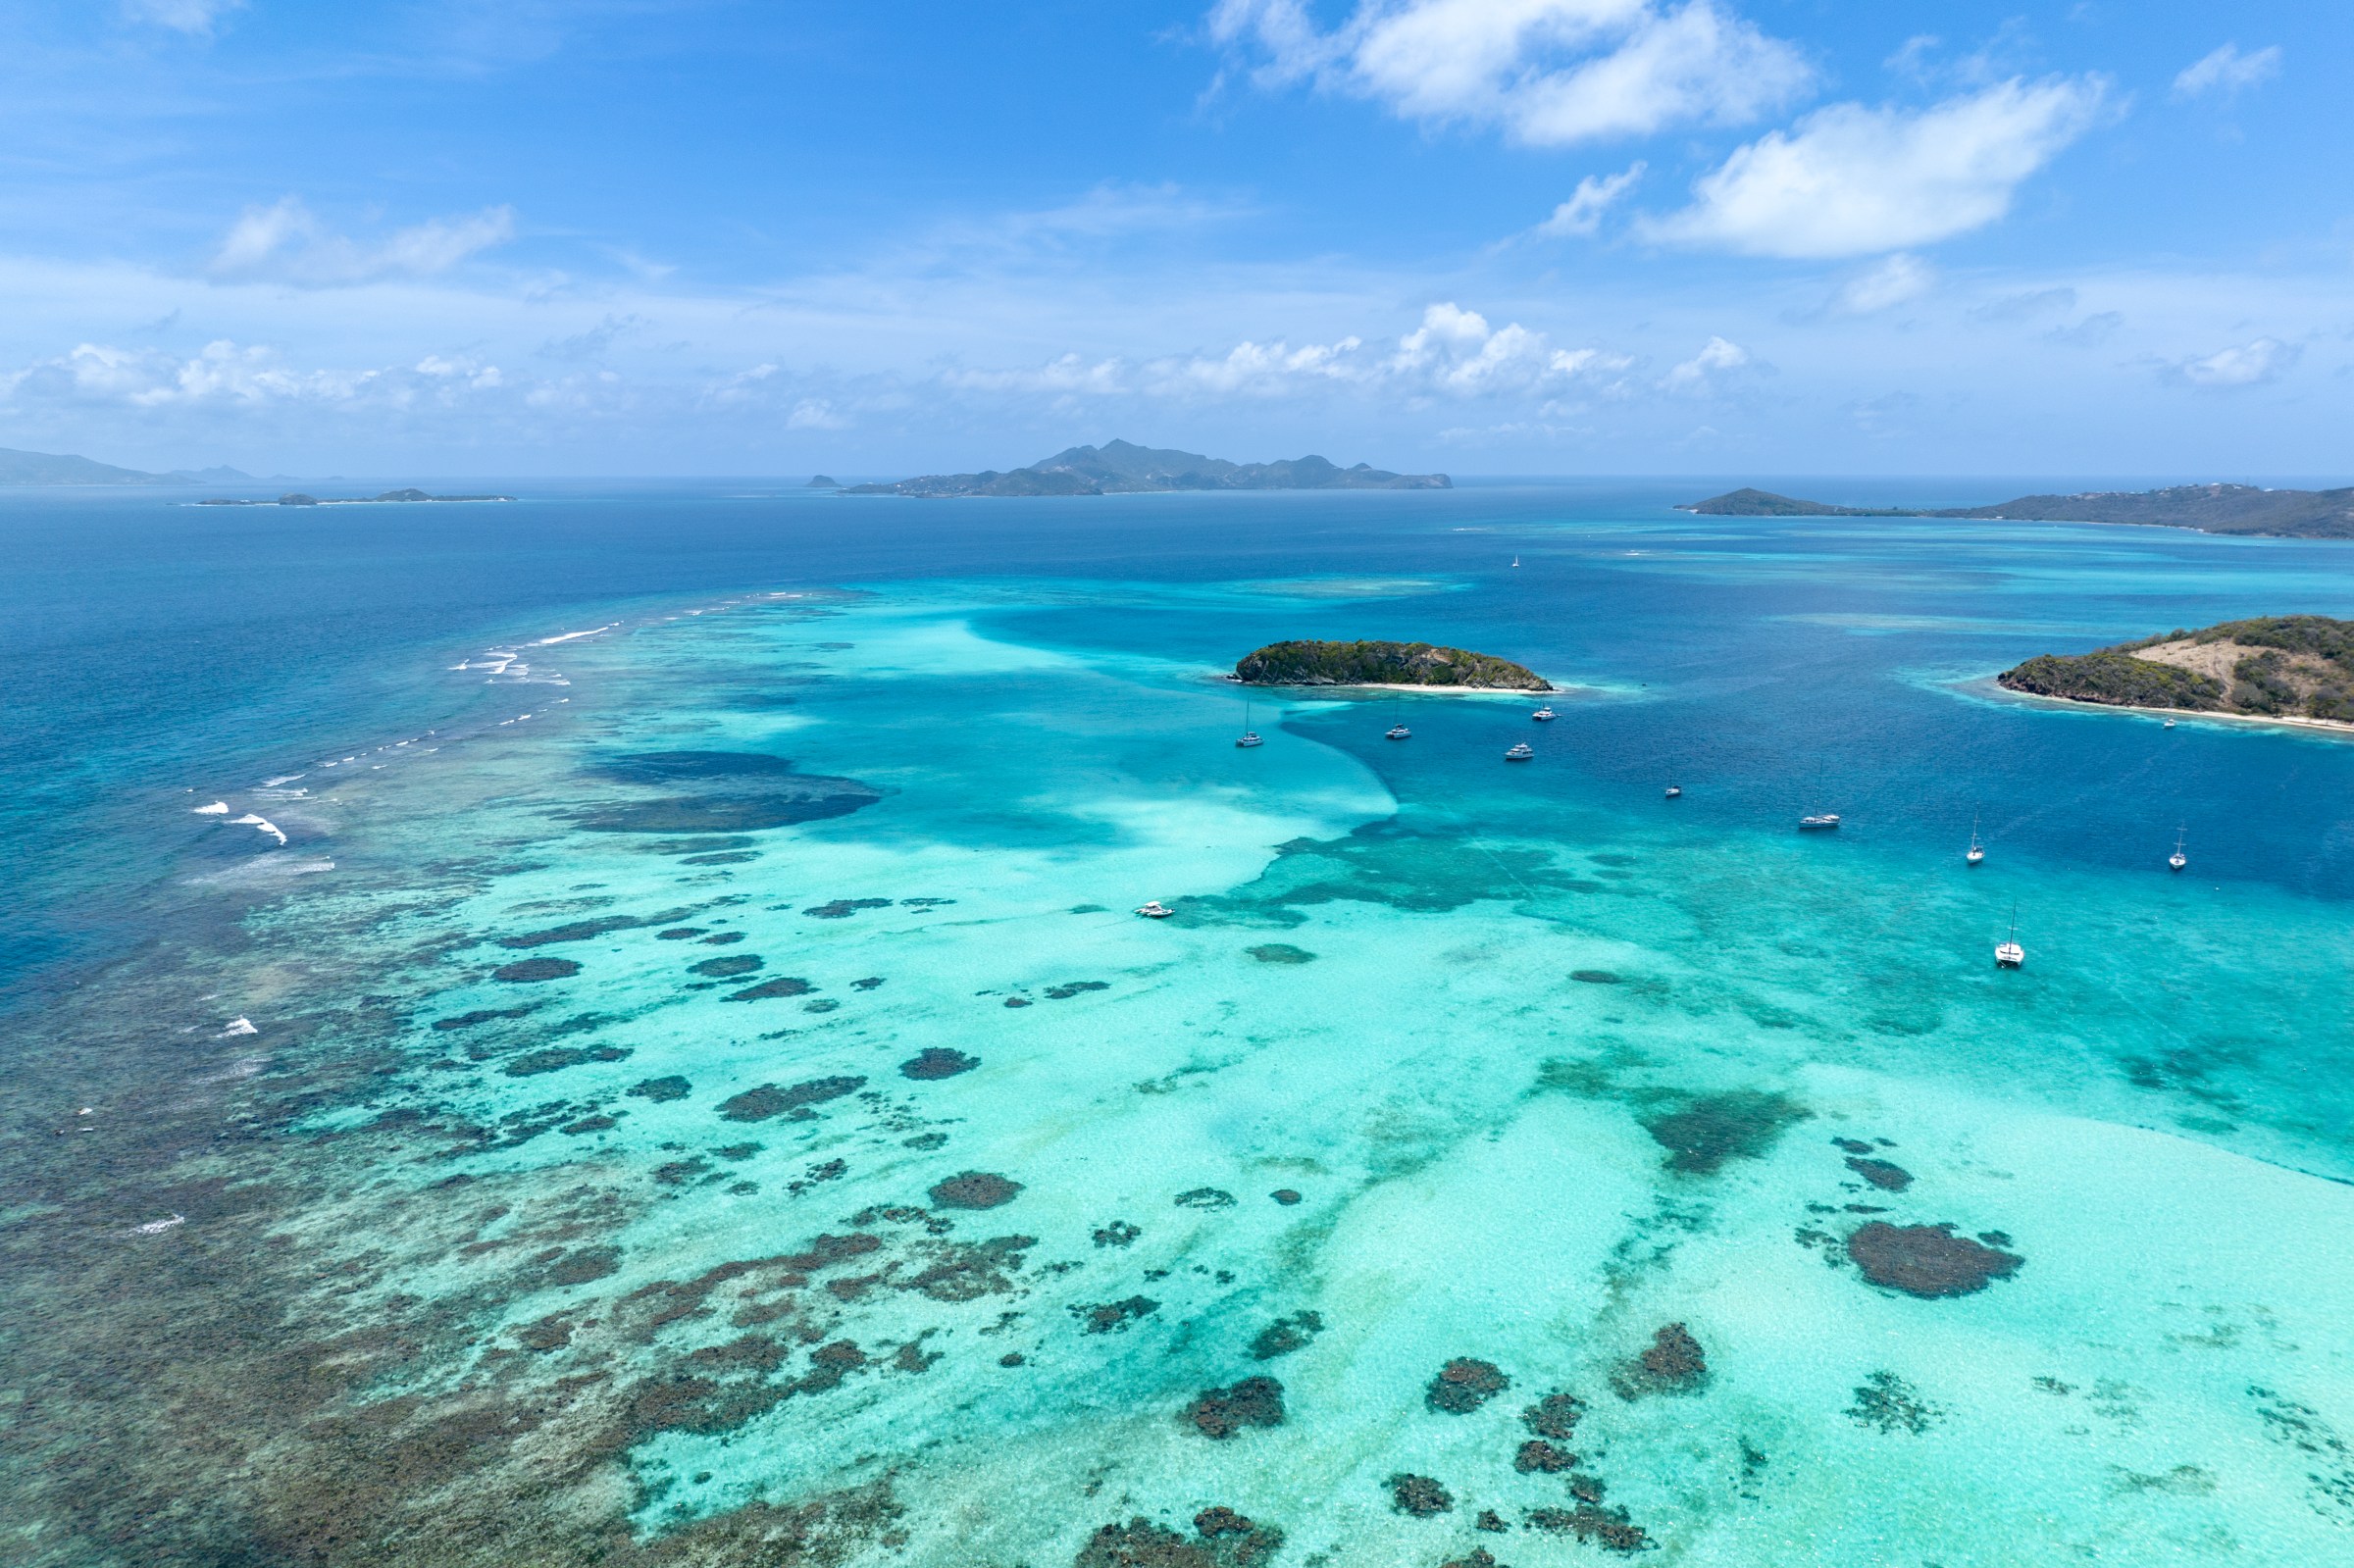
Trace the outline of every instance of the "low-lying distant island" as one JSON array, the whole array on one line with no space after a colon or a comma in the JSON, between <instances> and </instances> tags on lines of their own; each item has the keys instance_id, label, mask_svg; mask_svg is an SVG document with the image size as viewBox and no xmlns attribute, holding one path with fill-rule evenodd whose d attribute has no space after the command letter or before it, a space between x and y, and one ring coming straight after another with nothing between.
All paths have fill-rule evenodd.
<instances>
[{"instance_id":1,"label":"low-lying distant island","mask_svg":"<svg viewBox=\"0 0 2354 1568\"><path fill-rule=\"evenodd\" d=\"M2129 492L2103 491L2031 495L1974 508L1920 509L1890 506L1848 506L1799 499L1748 486L1676 509L1706 516L1767 517L1883 517L2001 521L2075 522L2183 528L2212 533L2309 538L2354 539L2354 487L2325 490L2272 489L2242 484L2213 483Z\"/></svg>"},{"instance_id":2,"label":"low-lying distant island","mask_svg":"<svg viewBox=\"0 0 2354 1568\"><path fill-rule=\"evenodd\" d=\"M514 496L501 494L435 495L413 486L364 497L318 497L302 492L290 492L272 499L210 498L194 503L207 506L292 506L498 502L514 501Z\"/></svg>"},{"instance_id":3,"label":"low-lying distant island","mask_svg":"<svg viewBox=\"0 0 2354 1568\"><path fill-rule=\"evenodd\" d=\"M1489 655L1422 642L1288 640L1265 645L1243 658L1235 667L1234 679L1254 685L1385 686L1547 691L1558 689L1521 665Z\"/></svg>"},{"instance_id":4,"label":"low-lying distant island","mask_svg":"<svg viewBox=\"0 0 2354 1568\"><path fill-rule=\"evenodd\" d=\"M2354 621L2300 615L2226 622L2195 632L2178 630L2074 656L2042 655L2000 674L1998 683L2014 691L2083 703L2251 718L2354 725Z\"/></svg>"},{"instance_id":5,"label":"low-lying distant island","mask_svg":"<svg viewBox=\"0 0 2354 1568\"><path fill-rule=\"evenodd\" d=\"M1272 463L1242 464L1172 449L1151 449L1114 438L1101 446L1074 446L1030 466L1003 472L924 476L899 481L852 485L842 493L935 498L977 496L1051 496L1178 491L1305 489L1450 489L1453 481L1445 474L1405 475L1374 469L1363 463L1344 469L1315 454Z\"/></svg>"}]
</instances>

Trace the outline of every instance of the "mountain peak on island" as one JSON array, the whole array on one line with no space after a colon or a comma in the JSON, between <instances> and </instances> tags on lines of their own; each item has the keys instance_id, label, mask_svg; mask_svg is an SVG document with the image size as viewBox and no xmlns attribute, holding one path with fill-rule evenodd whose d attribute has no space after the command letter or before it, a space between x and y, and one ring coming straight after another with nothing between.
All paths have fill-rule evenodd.
<instances>
[{"instance_id":1,"label":"mountain peak on island","mask_svg":"<svg viewBox=\"0 0 2354 1568\"><path fill-rule=\"evenodd\" d=\"M51 454L0 448L0 485L144 485L253 483L253 477L231 468L218 466L198 471L176 471L158 474L125 468L75 455Z\"/></svg>"},{"instance_id":2,"label":"mountain peak on island","mask_svg":"<svg viewBox=\"0 0 2354 1568\"><path fill-rule=\"evenodd\" d=\"M1100 445L1073 446L1027 467L1005 472L924 476L902 481L852 486L846 493L926 497L1076 495L1201 490L1326 489L1420 489L1452 487L1445 474L1406 475L1375 469L1361 462L1346 469L1314 454L1269 463L1243 464L1175 449L1155 449L1115 438Z\"/></svg>"},{"instance_id":3,"label":"mountain peak on island","mask_svg":"<svg viewBox=\"0 0 2354 1568\"><path fill-rule=\"evenodd\" d=\"M2354 538L2354 487L2315 491L2220 482L2163 487L2142 491L2086 491L2064 494L2036 494L1979 507L1931 509L1829 504L1746 487L1676 508L1703 516L1766 517L1883 517L2001 521L2073 522L2184 528L2212 533L2339 539Z\"/></svg>"}]
</instances>

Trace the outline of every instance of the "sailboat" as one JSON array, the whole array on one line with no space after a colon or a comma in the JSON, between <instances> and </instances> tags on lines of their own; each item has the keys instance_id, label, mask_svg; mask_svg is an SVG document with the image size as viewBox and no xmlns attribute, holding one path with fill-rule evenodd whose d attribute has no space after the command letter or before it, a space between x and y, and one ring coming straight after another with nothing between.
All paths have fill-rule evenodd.
<instances>
[{"instance_id":1,"label":"sailboat","mask_svg":"<svg viewBox=\"0 0 2354 1568\"><path fill-rule=\"evenodd\" d=\"M1521 566L1516 553L1511 565L1513 569L1517 569Z\"/></svg>"},{"instance_id":2,"label":"sailboat","mask_svg":"<svg viewBox=\"0 0 2354 1568\"><path fill-rule=\"evenodd\" d=\"M2187 858L2183 848L2184 832L2178 827L2176 846L2167 861L2171 870L2178 873L2187 867Z\"/></svg>"},{"instance_id":3,"label":"sailboat","mask_svg":"<svg viewBox=\"0 0 2354 1568\"><path fill-rule=\"evenodd\" d=\"M1664 797L1668 799L1680 798L1683 791L1680 785L1671 782L1665 785Z\"/></svg>"},{"instance_id":4,"label":"sailboat","mask_svg":"<svg viewBox=\"0 0 2354 1568\"><path fill-rule=\"evenodd\" d=\"M1408 739L1411 734L1410 729L1398 717L1394 706L1393 710L1394 724L1385 733L1385 738L1395 741Z\"/></svg>"},{"instance_id":5,"label":"sailboat","mask_svg":"<svg viewBox=\"0 0 2354 1568\"><path fill-rule=\"evenodd\" d=\"M1977 827L1978 819L1973 814L1973 823L1970 845L1966 853L1966 864L1973 867L1981 864L1986 854L1978 839Z\"/></svg>"},{"instance_id":6,"label":"sailboat","mask_svg":"<svg viewBox=\"0 0 2354 1568\"><path fill-rule=\"evenodd\" d=\"M1235 741L1236 747L1251 748L1259 746L1263 743L1261 738L1250 726L1251 705L1247 699L1246 708L1246 730Z\"/></svg>"},{"instance_id":7,"label":"sailboat","mask_svg":"<svg viewBox=\"0 0 2354 1568\"><path fill-rule=\"evenodd\" d=\"M2023 965L2023 948L2016 941L2016 906L2015 902L2009 933L2005 940L1997 944L1995 950L1995 961L1998 968L2018 969Z\"/></svg>"}]
</instances>

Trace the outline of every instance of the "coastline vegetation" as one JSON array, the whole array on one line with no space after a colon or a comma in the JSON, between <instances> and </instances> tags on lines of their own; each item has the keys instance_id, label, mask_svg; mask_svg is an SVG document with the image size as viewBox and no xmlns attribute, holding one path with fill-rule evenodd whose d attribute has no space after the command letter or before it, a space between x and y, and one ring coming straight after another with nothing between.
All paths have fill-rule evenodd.
<instances>
[{"instance_id":1,"label":"coastline vegetation","mask_svg":"<svg viewBox=\"0 0 2354 1568\"><path fill-rule=\"evenodd\" d=\"M1519 664L1492 656L1429 643L1372 640L1341 641L1296 639L1267 644L1243 658L1235 667L1236 679L1251 685L1416 685L1550 691L1552 684Z\"/></svg>"},{"instance_id":2,"label":"coastline vegetation","mask_svg":"<svg viewBox=\"0 0 2354 1568\"><path fill-rule=\"evenodd\" d=\"M2196 631L2178 630L2074 656L2041 655L2003 673L1997 680L2008 689L2082 702L2236 715L2354 723L2354 622L2302 614L2226 622Z\"/></svg>"}]
</instances>

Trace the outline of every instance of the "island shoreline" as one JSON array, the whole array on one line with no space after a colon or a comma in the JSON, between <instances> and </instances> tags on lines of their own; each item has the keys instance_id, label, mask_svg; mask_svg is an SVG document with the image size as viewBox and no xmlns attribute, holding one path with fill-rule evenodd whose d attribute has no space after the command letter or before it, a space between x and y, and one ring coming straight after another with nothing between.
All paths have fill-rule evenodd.
<instances>
[{"instance_id":1,"label":"island shoreline","mask_svg":"<svg viewBox=\"0 0 2354 1568\"><path fill-rule=\"evenodd\" d=\"M2050 708L2055 710L2151 716L2264 729L2277 729L2354 738L2354 724L2293 716L2244 715L2190 709L2152 707L2128 704L2107 703L2023 691L2001 684L1998 673L1949 683L1955 687L2025 706Z\"/></svg>"}]
</instances>

